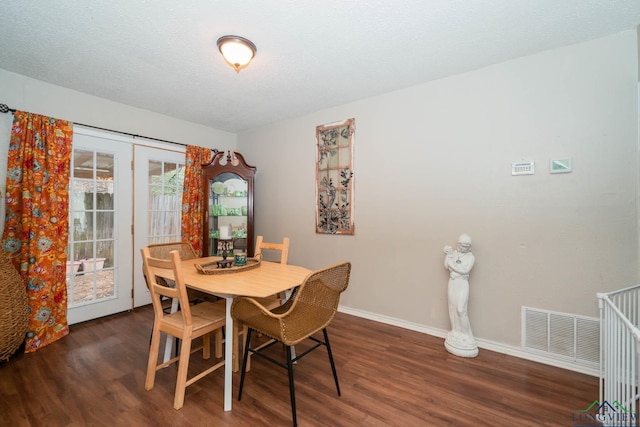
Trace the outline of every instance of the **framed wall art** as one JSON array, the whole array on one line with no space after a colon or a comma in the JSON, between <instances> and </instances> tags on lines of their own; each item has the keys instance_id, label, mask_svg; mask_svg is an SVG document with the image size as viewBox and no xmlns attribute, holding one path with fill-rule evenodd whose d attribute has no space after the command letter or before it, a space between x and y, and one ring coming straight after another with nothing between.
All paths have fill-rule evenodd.
<instances>
[{"instance_id":1,"label":"framed wall art","mask_svg":"<svg viewBox=\"0 0 640 427\"><path fill-rule=\"evenodd\" d=\"M354 184L353 154L355 131L355 119L351 118L341 122L318 126L316 128L316 233L323 234L331 234L354 235L355 227L353 219Z\"/></svg>"}]
</instances>

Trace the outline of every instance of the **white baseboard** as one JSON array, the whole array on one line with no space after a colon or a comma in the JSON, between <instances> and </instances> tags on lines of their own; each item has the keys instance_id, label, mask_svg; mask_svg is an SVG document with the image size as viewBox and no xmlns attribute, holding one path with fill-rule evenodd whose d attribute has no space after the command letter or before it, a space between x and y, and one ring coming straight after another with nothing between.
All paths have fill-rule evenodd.
<instances>
[{"instance_id":1,"label":"white baseboard","mask_svg":"<svg viewBox=\"0 0 640 427\"><path fill-rule=\"evenodd\" d=\"M525 351L518 347L509 346L504 344L482 339L475 337L479 348L488 350L548 365L589 375L599 377L599 373L598 369L580 365L568 361L547 357L541 354L536 354ZM444 339L448 331L443 330L391 317L339 305L338 311L344 313L390 325L431 335Z\"/></svg>"}]
</instances>

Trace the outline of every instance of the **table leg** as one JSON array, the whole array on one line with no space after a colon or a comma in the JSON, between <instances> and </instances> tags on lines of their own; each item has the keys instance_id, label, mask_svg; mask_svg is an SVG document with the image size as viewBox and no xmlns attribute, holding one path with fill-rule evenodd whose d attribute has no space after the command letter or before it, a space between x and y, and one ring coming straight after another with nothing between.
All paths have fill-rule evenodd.
<instances>
[{"instance_id":1,"label":"table leg","mask_svg":"<svg viewBox=\"0 0 640 427\"><path fill-rule=\"evenodd\" d=\"M225 372L224 395L224 411L232 411L232 387L233 349L235 344L233 341L233 329L234 331L233 319L231 315L231 306L233 302L233 297L226 297L226 323L225 346Z\"/></svg>"}]
</instances>

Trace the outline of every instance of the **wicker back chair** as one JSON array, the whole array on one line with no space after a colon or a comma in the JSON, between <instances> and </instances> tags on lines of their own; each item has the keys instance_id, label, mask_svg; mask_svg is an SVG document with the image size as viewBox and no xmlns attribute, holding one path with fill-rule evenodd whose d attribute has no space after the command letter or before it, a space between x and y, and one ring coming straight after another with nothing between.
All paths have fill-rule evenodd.
<instances>
[{"instance_id":1,"label":"wicker back chair","mask_svg":"<svg viewBox=\"0 0 640 427\"><path fill-rule=\"evenodd\" d=\"M22 344L28 329L28 298L25 286L20 275L12 263L8 253L0 249L0 360L9 359Z\"/></svg>"},{"instance_id":2,"label":"wicker back chair","mask_svg":"<svg viewBox=\"0 0 640 427\"><path fill-rule=\"evenodd\" d=\"M238 399L241 400L247 360L249 353L259 356L288 370L291 405L294 426L297 425L293 372L293 364L319 346L324 346L327 350L338 394L341 394L326 328L334 317L338 307L340 295L348 286L351 268L349 261L312 272L299 287L295 288L290 298L283 304L270 310L252 298L246 297L236 298L231 308L231 315L248 328L245 345ZM282 363L263 353L269 346L257 348L250 347L252 331L269 336L276 341L286 345L287 363ZM307 338L315 342L315 346L294 357L292 347ZM324 341L311 335L323 331Z\"/></svg>"},{"instance_id":3,"label":"wicker back chair","mask_svg":"<svg viewBox=\"0 0 640 427\"><path fill-rule=\"evenodd\" d=\"M195 258L199 257L189 242L169 242L165 243L154 244L147 246L151 257L162 259L171 259L170 252L177 251L181 260L195 259ZM203 301L214 301L218 299L212 295L192 289L187 290L189 300L192 304ZM169 286L173 285L172 281L161 279L163 278L158 278L160 281L164 281Z\"/></svg>"},{"instance_id":4,"label":"wicker back chair","mask_svg":"<svg viewBox=\"0 0 640 427\"><path fill-rule=\"evenodd\" d=\"M170 242L166 243L153 244L148 246L151 257L155 258L166 259L171 259L169 254L173 251L178 251L181 260L190 259L194 259L198 257L195 251L191 245L187 242Z\"/></svg>"}]
</instances>

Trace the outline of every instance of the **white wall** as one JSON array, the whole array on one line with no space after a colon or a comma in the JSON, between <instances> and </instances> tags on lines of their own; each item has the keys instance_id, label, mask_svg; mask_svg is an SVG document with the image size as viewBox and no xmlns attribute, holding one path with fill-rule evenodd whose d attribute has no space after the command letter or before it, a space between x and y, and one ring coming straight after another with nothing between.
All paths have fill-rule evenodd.
<instances>
[{"instance_id":1,"label":"white wall","mask_svg":"<svg viewBox=\"0 0 640 427\"><path fill-rule=\"evenodd\" d=\"M520 343L520 309L524 306L597 317L596 292L616 289L638 282L638 239L636 201L638 171L636 83L637 63L636 32L630 31L597 40L524 57L479 70L341 106L238 135L238 148L258 170L256 185L256 232L269 240L291 237L290 263L317 268L346 259L353 262L352 281L340 303L349 308L439 330L449 329L446 296L447 274L443 267L443 245L453 245L463 231L472 237L476 264L471 276L470 316L474 332L478 338L517 347ZM355 236L315 235L315 126L355 117L356 121L355 163ZM574 170L568 174L549 174L549 160L571 156ZM511 162L535 160L536 175L511 177Z\"/></svg>"},{"instance_id":2,"label":"white wall","mask_svg":"<svg viewBox=\"0 0 640 427\"><path fill-rule=\"evenodd\" d=\"M57 118L132 134L172 141L184 144L201 146L223 150L235 149L236 135L193 123L121 104L36 80L0 69L0 103L5 104L12 108L50 116ZM0 114L0 191L3 196L0 203L0 231L4 224L4 197L6 178L6 154L8 149L11 123L14 117L10 114Z\"/></svg>"}]
</instances>

